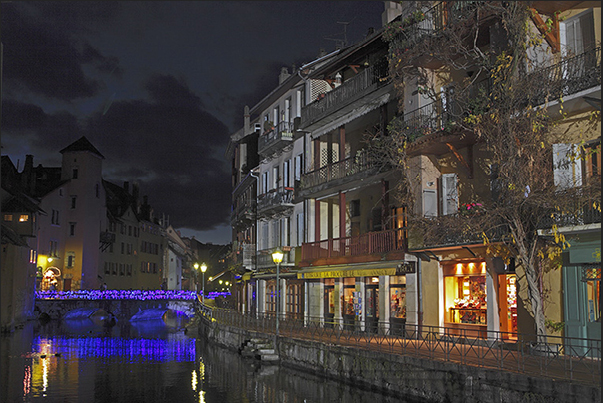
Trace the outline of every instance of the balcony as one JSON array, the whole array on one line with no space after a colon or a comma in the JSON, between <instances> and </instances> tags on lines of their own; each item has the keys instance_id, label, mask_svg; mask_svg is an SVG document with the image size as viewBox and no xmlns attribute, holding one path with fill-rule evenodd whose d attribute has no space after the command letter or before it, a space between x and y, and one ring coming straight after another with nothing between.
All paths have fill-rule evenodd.
<instances>
[{"instance_id":1,"label":"balcony","mask_svg":"<svg viewBox=\"0 0 603 403\"><path fill-rule=\"evenodd\" d=\"M241 203L236 205L231 212L231 224L234 226L241 226L245 227L255 222L256 215L255 211L256 207L256 200L250 200L245 203Z\"/></svg>"},{"instance_id":2,"label":"balcony","mask_svg":"<svg viewBox=\"0 0 603 403\"><path fill-rule=\"evenodd\" d=\"M566 59L561 62L543 69L535 71L527 76L527 86L530 83L538 83L538 87L530 90L535 95L528 100L531 105L541 105L548 101L560 99L564 98L564 111L568 113L568 107L567 103L572 101L566 98L590 89L598 91L598 95L592 93L591 97L600 98L601 72L601 48L598 47L583 53Z\"/></svg>"},{"instance_id":3,"label":"balcony","mask_svg":"<svg viewBox=\"0 0 603 403\"><path fill-rule=\"evenodd\" d=\"M256 253L256 244L239 244L239 247L235 250L231 252L227 259L230 267L239 267L251 270L255 269Z\"/></svg>"},{"instance_id":4,"label":"balcony","mask_svg":"<svg viewBox=\"0 0 603 403\"><path fill-rule=\"evenodd\" d=\"M302 108L300 128L309 131L313 130L313 125L328 117L329 121L333 121L348 112L361 105L355 105L356 101L360 101L362 105L367 105L369 100L363 98L388 84L388 64L385 60L375 65L368 67L353 77L345 81L338 87L324 94L323 98L317 100ZM381 95L378 92L376 96Z\"/></svg>"},{"instance_id":5,"label":"balcony","mask_svg":"<svg viewBox=\"0 0 603 403\"><path fill-rule=\"evenodd\" d=\"M301 253L302 266L308 265L322 261L321 264L335 263L335 260L341 261L349 257L348 262L352 262L356 257L367 257L374 260L370 255L377 254L382 254L397 251L405 251L407 243L406 234L406 227L394 230L388 230L376 232L370 232L359 236L331 239L302 244Z\"/></svg>"},{"instance_id":6,"label":"balcony","mask_svg":"<svg viewBox=\"0 0 603 403\"><path fill-rule=\"evenodd\" d=\"M390 47L402 53L407 51L420 43L420 42L429 38L435 38L448 27L450 27L460 22L466 22L471 21L476 16L477 8L474 1L456 1L454 2L440 2L433 7L423 12L418 9L413 13L405 18L392 24L398 32L394 34L390 41ZM480 15L480 21L483 21L486 15Z\"/></svg>"},{"instance_id":7,"label":"balcony","mask_svg":"<svg viewBox=\"0 0 603 403\"><path fill-rule=\"evenodd\" d=\"M600 224L601 220L600 199L596 200L581 200L574 196L560 195L560 198L572 200L571 204L567 208L568 212L560 212L556 211L546 215L539 223L538 228L543 229L549 229L555 226L560 227L574 227L583 226L591 224Z\"/></svg>"},{"instance_id":8,"label":"balcony","mask_svg":"<svg viewBox=\"0 0 603 403\"><path fill-rule=\"evenodd\" d=\"M261 135L258 140L258 153L263 157L272 154L288 145L291 145L293 141L293 124L289 122L280 122L271 130L265 134Z\"/></svg>"},{"instance_id":9,"label":"balcony","mask_svg":"<svg viewBox=\"0 0 603 403\"><path fill-rule=\"evenodd\" d=\"M484 234L490 242L501 242L503 238L509 234L508 226L503 224L497 225L490 223L490 228L483 231L469 228L463 218L461 218L456 214L452 214L432 218L424 221L422 225L409 229L408 247L410 251L424 249L432 249L456 246L480 245L484 245Z\"/></svg>"},{"instance_id":10,"label":"balcony","mask_svg":"<svg viewBox=\"0 0 603 403\"><path fill-rule=\"evenodd\" d=\"M379 169L380 165L376 159L368 154L365 150L357 153L356 157L350 157L343 160L325 166L302 175L299 190L296 196L302 198L311 195L315 196L323 190L337 190L338 186L344 185L366 177L375 175Z\"/></svg>"},{"instance_id":11,"label":"balcony","mask_svg":"<svg viewBox=\"0 0 603 403\"><path fill-rule=\"evenodd\" d=\"M293 208L293 198L294 192L293 188L279 188L268 193L260 195L258 198L258 217L267 217L276 214L282 213Z\"/></svg>"},{"instance_id":12,"label":"balcony","mask_svg":"<svg viewBox=\"0 0 603 403\"><path fill-rule=\"evenodd\" d=\"M276 265L272 258L272 252L274 252L274 248L271 248L258 251L258 269L267 268L272 268L276 270ZM283 247L283 254L284 252L283 260L281 263L281 271L288 271L288 267L294 267L295 265L296 248L292 247ZM285 249L290 249L288 251Z\"/></svg>"}]
</instances>

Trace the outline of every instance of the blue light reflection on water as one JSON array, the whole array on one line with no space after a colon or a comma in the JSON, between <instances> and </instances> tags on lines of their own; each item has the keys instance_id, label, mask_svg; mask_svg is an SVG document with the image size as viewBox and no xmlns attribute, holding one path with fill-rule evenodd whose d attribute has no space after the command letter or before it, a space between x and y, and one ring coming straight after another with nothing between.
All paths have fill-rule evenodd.
<instances>
[{"instance_id":1,"label":"blue light reflection on water","mask_svg":"<svg viewBox=\"0 0 603 403\"><path fill-rule=\"evenodd\" d=\"M51 337L37 336L33 342L34 346L51 346L52 351L38 351L39 353L68 355L83 359L92 357L99 358L121 357L130 362L144 361L169 362L186 362L195 361L195 339L184 337L180 334L174 334L166 339L130 339L110 337L71 337L59 336Z\"/></svg>"}]
</instances>

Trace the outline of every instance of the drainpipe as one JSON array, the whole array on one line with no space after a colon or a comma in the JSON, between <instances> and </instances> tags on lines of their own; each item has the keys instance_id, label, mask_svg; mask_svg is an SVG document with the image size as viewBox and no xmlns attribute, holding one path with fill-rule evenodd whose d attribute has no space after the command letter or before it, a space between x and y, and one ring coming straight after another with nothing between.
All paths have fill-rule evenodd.
<instances>
[{"instance_id":1,"label":"drainpipe","mask_svg":"<svg viewBox=\"0 0 603 403\"><path fill-rule=\"evenodd\" d=\"M422 332L423 319L422 302L422 268L421 259L420 256L417 260L417 275L418 297L417 299L418 303L418 333L421 334Z\"/></svg>"}]
</instances>

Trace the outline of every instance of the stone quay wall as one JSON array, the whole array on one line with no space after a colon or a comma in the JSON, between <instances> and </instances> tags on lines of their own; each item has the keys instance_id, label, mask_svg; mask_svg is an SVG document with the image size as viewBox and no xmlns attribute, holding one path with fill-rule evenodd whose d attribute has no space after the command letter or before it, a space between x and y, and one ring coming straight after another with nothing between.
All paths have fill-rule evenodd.
<instances>
[{"instance_id":1,"label":"stone quay wall","mask_svg":"<svg viewBox=\"0 0 603 403\"><path fill-rule=\"evenodd\" d=\"M570 382L532 376L506 371L475 367L417 357L383 353L314 341L279 337L277 345L281 365L303 370L343 382L380 391L385 394L400 397L403 401L476 403L481 402L501 403L532 402L562 403L601 402L601 392L599 388ZM201 320L198 334L208 341L230 349L238 349L248 340L255 338L274 338L274 336Z\"/></svg>"}]
</instances>

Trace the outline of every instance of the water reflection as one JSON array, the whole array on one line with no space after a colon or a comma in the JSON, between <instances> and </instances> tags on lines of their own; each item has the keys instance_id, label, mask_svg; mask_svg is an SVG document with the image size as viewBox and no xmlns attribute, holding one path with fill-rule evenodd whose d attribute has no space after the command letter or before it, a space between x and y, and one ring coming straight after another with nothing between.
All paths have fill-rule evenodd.
<instances>
[{"instance_id":1,"label":"water reflection","mask_svg":"<svg viewBox=\"0 0 603 403\"><path fill-rule=\"evenodd\" d=\"M1 377L0 402L125 402L129 403L182 402L232 403L237 402L391 402L405 401L340 383L277 365L261 365L256 361L243 358L234 351L226 350L185 335L182 329L168 325L162 320L118 323L112 327L99 326L92 321L76 321L50 322L44 325L32 323L10 336L0 338Z\"/></svg>"}]
</instances>

